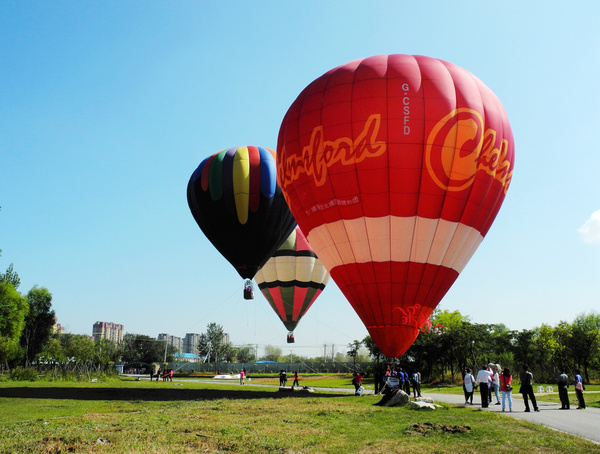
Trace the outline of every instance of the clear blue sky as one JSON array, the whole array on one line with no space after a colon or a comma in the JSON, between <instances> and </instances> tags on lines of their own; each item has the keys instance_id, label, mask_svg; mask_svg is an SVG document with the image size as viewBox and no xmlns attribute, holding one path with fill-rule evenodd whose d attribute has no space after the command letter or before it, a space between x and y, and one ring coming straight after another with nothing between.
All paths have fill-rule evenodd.
<instances>
[{"instance_id":1,"label":"clear blue sky","mask_svg":"<svg viewBox=\"0 0 600 454\"><path fill-rule=\"evenodd\" d=\"M22 294L35 285L49 288L59 321L71 333L90 334L95 320L122 323L127 332L152 335L164 332L183 337L187 332L203 332L210 321L222 324L234 344L274 345L305 356L322 353L324 344L346 352L345 345L368 334L333 281L296 328L296 345L285 345L286 330L258 291L254 303L242 300L242 280L204 237L189 212L185 193L188 179L201 160L220 149L248 144L275 148L280 123L288 107L307 84L333 67L358 58L389 53L422 54L450 61L474 73L499 96L511 121L516 145L515 173L505 203L484 242L439 307L459 311L478 323L504 323L513 330L573 320L579 313L600 309L600 156L599 145L600 1L585 1L319 1L293 2L123 1L6 1L0 4L0 266L3 272L12 262L20 277Z\"/></svg>"}]
</instances>

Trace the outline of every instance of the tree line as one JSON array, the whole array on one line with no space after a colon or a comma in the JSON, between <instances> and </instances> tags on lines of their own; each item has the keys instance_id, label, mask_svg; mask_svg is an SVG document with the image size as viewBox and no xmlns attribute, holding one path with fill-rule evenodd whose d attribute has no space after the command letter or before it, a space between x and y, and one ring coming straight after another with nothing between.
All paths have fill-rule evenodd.
<instances>
[{"instance_id":1,"label":"tree line","mask_svg":"<svg viewBox=\"0 0 600 454\"><path fill-rule=\"evenodd\" d=\"M0 371L19 365L27 368L35 361L38 354L44 347L50 338L55 321L55 315L51 305L52 296L46 288L34 286L26 295L22 295L17 291L21 280L11 264L5 273L0 273Z\"/></svg>"},{"instance_id":2,"label":"tree line","mask_svg":"<svg viewBox=\"0 0 600 454\"><path fill-rule=\"evenodd\" d=\"M580 369L586 381L600 379L600 314L593 312L579 314L572 323L562 321L553 327L545 324L530 330L512 331L503 324L482 324L472 323L469 318L458 311L435 311L431 319L431 326L420 333L415 342L401 358L392 359L384 357L368 336L361 342L376 361L389 364L399 363L410 370L419 370L426 381L455 381L461 379L466 367L476 371L484 364L500 364L502 368L507 367L514 373L520 371L525 363L531 367L537 382L553 383L561 368L572 374L574 370Z\"/></svg>"}]
</instances>

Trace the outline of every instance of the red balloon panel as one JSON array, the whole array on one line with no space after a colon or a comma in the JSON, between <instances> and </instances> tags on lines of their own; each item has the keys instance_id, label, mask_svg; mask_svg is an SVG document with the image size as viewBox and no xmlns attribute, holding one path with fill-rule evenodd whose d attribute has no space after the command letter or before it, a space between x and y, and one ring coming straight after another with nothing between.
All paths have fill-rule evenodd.
<instances>
[{"instance_id":1,"label":"red balloon panel","mask_svg":"<svg viewBox=\"0 0 600 454\"><path fill-rule=\"evenodd\" d=\"M462 270L490 227L504 198L512 177L514 154L512 134L506 114L496 96L475 76L453 64L424 56L382 55L352 62L329 71L309 85L290 107L281 125L278 144L278 180L292 212L314 249L369 330L374 340L387 356L399 356L414 341L419 329Z\"/></svg>"}]
</instances>

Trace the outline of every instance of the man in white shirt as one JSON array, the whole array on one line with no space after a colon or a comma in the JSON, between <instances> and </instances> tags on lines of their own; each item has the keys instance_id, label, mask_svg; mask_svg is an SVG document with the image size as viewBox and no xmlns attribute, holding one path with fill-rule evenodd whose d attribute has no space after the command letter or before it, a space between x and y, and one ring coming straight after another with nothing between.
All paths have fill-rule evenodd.
<instances>
[{"instance_id":1,"label":"man in white shirt","mask_svg":"<svg viewBox=\"0 0 600 454\"><path fill-rule=\"evenodd\" d=\"M487 408L489 405L488 380L492 376L492 372L490 370L487 365L483 365L481 370L477 373L476 381L479 386L481 398L481 404L482 408Z\"/></svg>"}]
</instances>

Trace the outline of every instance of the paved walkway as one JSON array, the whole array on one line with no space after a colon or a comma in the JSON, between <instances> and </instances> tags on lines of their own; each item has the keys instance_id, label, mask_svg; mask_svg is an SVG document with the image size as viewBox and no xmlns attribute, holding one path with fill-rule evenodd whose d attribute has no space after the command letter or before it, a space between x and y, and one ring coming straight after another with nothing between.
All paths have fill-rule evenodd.
<instances>
[{"instance_id":1,"label":"paved walkway","mask_svg":"<svg viewBox=\"0 0 600 454\"><path fill-rule=\"evenodd\" d=\"M513 412L508 412L508 402L506 406L506 411L502 413L502 405L495 405L495 397L488 408L482 409L479 395L475 394L473 408L478 408L484 411L490 411L499 412L506 416L529 421L543 425L556 430L572 434L596 443L600 444L600 408L588 407L584 410L577 410L575 405L569 410L560 410L561 405L557 403L546 402L538 400L539 412L534 412L530 402L531 413L524 412L524 402L519 394L513 393ZM435 401L454 404L464 405L464 396L457 394L446 394L439 392L424 393L424 397L430 397ZM574 393L569 393L570 400L573 401ZM583 395L589 397L589 392Z\"/></svg>"}]
</instances>

